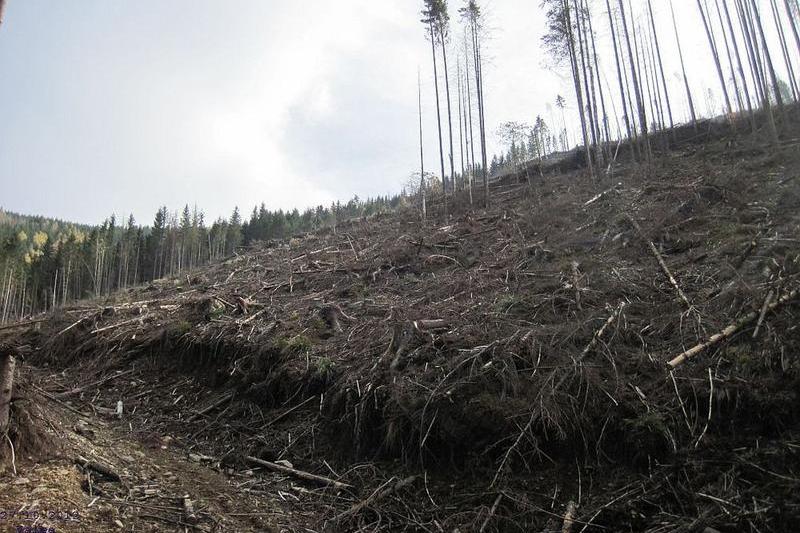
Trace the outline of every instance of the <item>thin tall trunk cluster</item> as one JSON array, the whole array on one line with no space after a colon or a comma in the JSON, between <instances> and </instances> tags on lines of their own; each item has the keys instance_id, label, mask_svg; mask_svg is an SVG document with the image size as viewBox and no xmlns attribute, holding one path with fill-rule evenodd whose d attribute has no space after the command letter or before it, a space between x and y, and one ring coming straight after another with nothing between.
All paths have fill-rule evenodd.
<instances>
[{"instance_id":1,"label":"thin tall trunk cluster","mask_svg":"<svg viewBox=\"0 0 800 533\"><path fill-rule=\"evenodd\" d=\"M439 147L439 156L445 213L447 213L448 196L463 188L468 190L470 205L473 201L473 185L478 174L483 174L484 205L488 205L488 175L486 171L486 144L482 61L481 56L481 13L476 1L468 0L459 11L464 23L463 50L453 44L461 38L451 40L447 0L424 0L422 14L427 36L431 43L431 49ZM440 77L444 77L447 118L447 140L443 133L440 87ZM454 57L447 52L456 52L456 72L452 72L447 63ZM451 84L451 77L456 74L455 93L456 103L453 107ZM458 142L458 155L460 162L460 174L456 172L455 142ZM475 146L476 128L479 148L477 157ZM455 117L457 121L457 141L453 122ZM449 162L449 175L447 174L445 162L446 157ZM442 70L438 69L441 58ZM445 155L446 145L449 149Z\"/></svg>"},{"instance_id":2,"label":"thin tall trunk cluster","mask_svg":"<svg viewBox=\"0 0 800 533\"><path fill-rule=\"evenodd\" d=\"M576 111L589 171L593 175L605 160L614 161L614 144L628 139L633 159L649 160L652 156L651 138L664 148L676 138L675 126L685 120L697 127L699 116L694 91L699 89L688 73L682 36L693 28L682 27L671 0L668 4L651 0L544 0L549 32L541 39L558 67L560 62L571 75ZM683 8L695 6L702 33L708 48L696 52L703 54L716 75L716 86L703 92L712 115L721 112L712 105L716 93L723 100L725 113L733 126L736 116L746 117L755 132L764 124L773 141L777 140L787 101L800 99L800 31L795 0L694 0ZM604 20L603 33L608 36L607 46L597 45L599 20ZM663 48L664 42L677 51L675 68L666 64L674 56ZM672 67L677 80L670 80ZM663 23L671 16L666 30ZM611 134L615 122L616 134Z\"/></svg>"}]
</instances>

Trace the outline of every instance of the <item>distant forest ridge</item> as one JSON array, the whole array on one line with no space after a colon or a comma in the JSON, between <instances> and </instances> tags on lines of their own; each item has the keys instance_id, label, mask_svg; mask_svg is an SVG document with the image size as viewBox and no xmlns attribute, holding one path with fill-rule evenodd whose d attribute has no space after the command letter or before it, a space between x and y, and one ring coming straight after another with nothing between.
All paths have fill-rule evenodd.
<instances>
[{"instance_id":1,"label":"distant forest ridge","mask_svg":"<svg viewBox=\"0 0 800 533\"><path fill-rule=\"evenodd\" d=\"M16 321L26 316L51 309L81 298L106 296L115 290L160 278L177 275L213 260L232 255L237 247L257 241L282 238L336 224L340 220L364 216L396 208L404 201L404 194L363 200L356 197L345 203L335 202L329 207L319 206L305 210L271 211L262 204L253 208L248 219L244 218L237 207L228 219L220 217L208 226L203 212L187 205L179 212L159 207L151 226L138 225L133 216L122 222L113 215L97 226L75 223L42 216L20 214L0 209L0 323Z\"/></svg>"}]
</instances>

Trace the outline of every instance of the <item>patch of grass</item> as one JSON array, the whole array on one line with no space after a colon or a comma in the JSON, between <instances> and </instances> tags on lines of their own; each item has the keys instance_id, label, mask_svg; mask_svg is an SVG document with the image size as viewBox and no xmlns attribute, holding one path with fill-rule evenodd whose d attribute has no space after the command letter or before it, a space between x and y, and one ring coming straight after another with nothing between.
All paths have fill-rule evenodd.
<instances>
[{"instance_id":1,"label":"patch of grass","mask_svg":"<svg viewBox=\"0 0 800 533\"><path fill-rule=\"evenodd\" d=\"M290 354L296 354L305 352L309 350L313 347L313 342L306 336L301 334L290 338L282 338L277 341L277 346L282 353L287 355Z\"/></svg>"},{"instance_id":2,"label":"patch of grass","mask_svg":"<svg viewBox=\"0 0 800 533\"><path fill-rule=\"evenodd\" d=\"M316 376L324 380L326 380L333 372L335 368L335 364L330 358L326 357L320 357L316 362L316 367L315 372Z\"/></svg>"}]
</instances>

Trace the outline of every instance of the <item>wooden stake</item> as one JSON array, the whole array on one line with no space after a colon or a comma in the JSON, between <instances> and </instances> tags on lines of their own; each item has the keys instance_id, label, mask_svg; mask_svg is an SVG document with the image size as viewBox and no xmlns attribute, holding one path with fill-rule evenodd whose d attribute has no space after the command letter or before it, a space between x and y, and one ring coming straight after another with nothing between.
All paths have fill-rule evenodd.
<instances>
[{"instance_id":1,"label":"wooden stake","mask_svg":"<svg viewBox=\"0 0 800 533\"><path fill-rule=\"evenodd\" d=\"M753 311L711 337L706 341L691 348L683 352L668 362L669 366L673 369L684 363L687 360L692 358L706 349L717 344L733 335L750 323L757 320L761 313ZM800 294L800 289L796 289L783 296L773 303L767 306L765 314L794 299Z\"/></svg>"}]
</instances>

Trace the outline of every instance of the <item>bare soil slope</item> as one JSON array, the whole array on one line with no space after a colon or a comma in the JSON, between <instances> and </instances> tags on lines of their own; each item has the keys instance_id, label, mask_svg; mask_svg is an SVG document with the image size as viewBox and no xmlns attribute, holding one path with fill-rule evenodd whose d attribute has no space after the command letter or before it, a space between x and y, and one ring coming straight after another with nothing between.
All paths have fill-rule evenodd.
<instances>
[{"instance_id":1,"label":"bare soil slope","mask_svg":"<svg viewBox=\"0 0 800 533\"><path fill-rule=\"evenodd\" d=\"M77 454L121 472L120 480L105 479L88 465L64 475L53 490L98 478L105 517L87 508L89 486L70 499L90 521L58 524L64 530L91 531L94 524L138 531L157 529L328 531L584 531L790 531L800 528L800 428L799 421L800 153L796 141L787 141L777 150L727 139L674 151L647 165L625 165L595 182L581 172L536 177L532 183L495 183L490 209L467 209L460 197L450 218L436 213L424 224L411 209L280 242L261 244L221 264L112 297L59 310L42 322L6 332L27 353L29 401L51 407L65 434L102 421L94 436L52 438L65 444L54 461L18 458L18 476L47 470L71 472ZM168 469L175 478L148 491L140 488L155 469ZM667 362L709 339L714 340L671 369ZM195 505L195 517L182 506L185 493ZM8 469L2 480L14 487L15 479Z\"/></svg>"}]
</instances>

